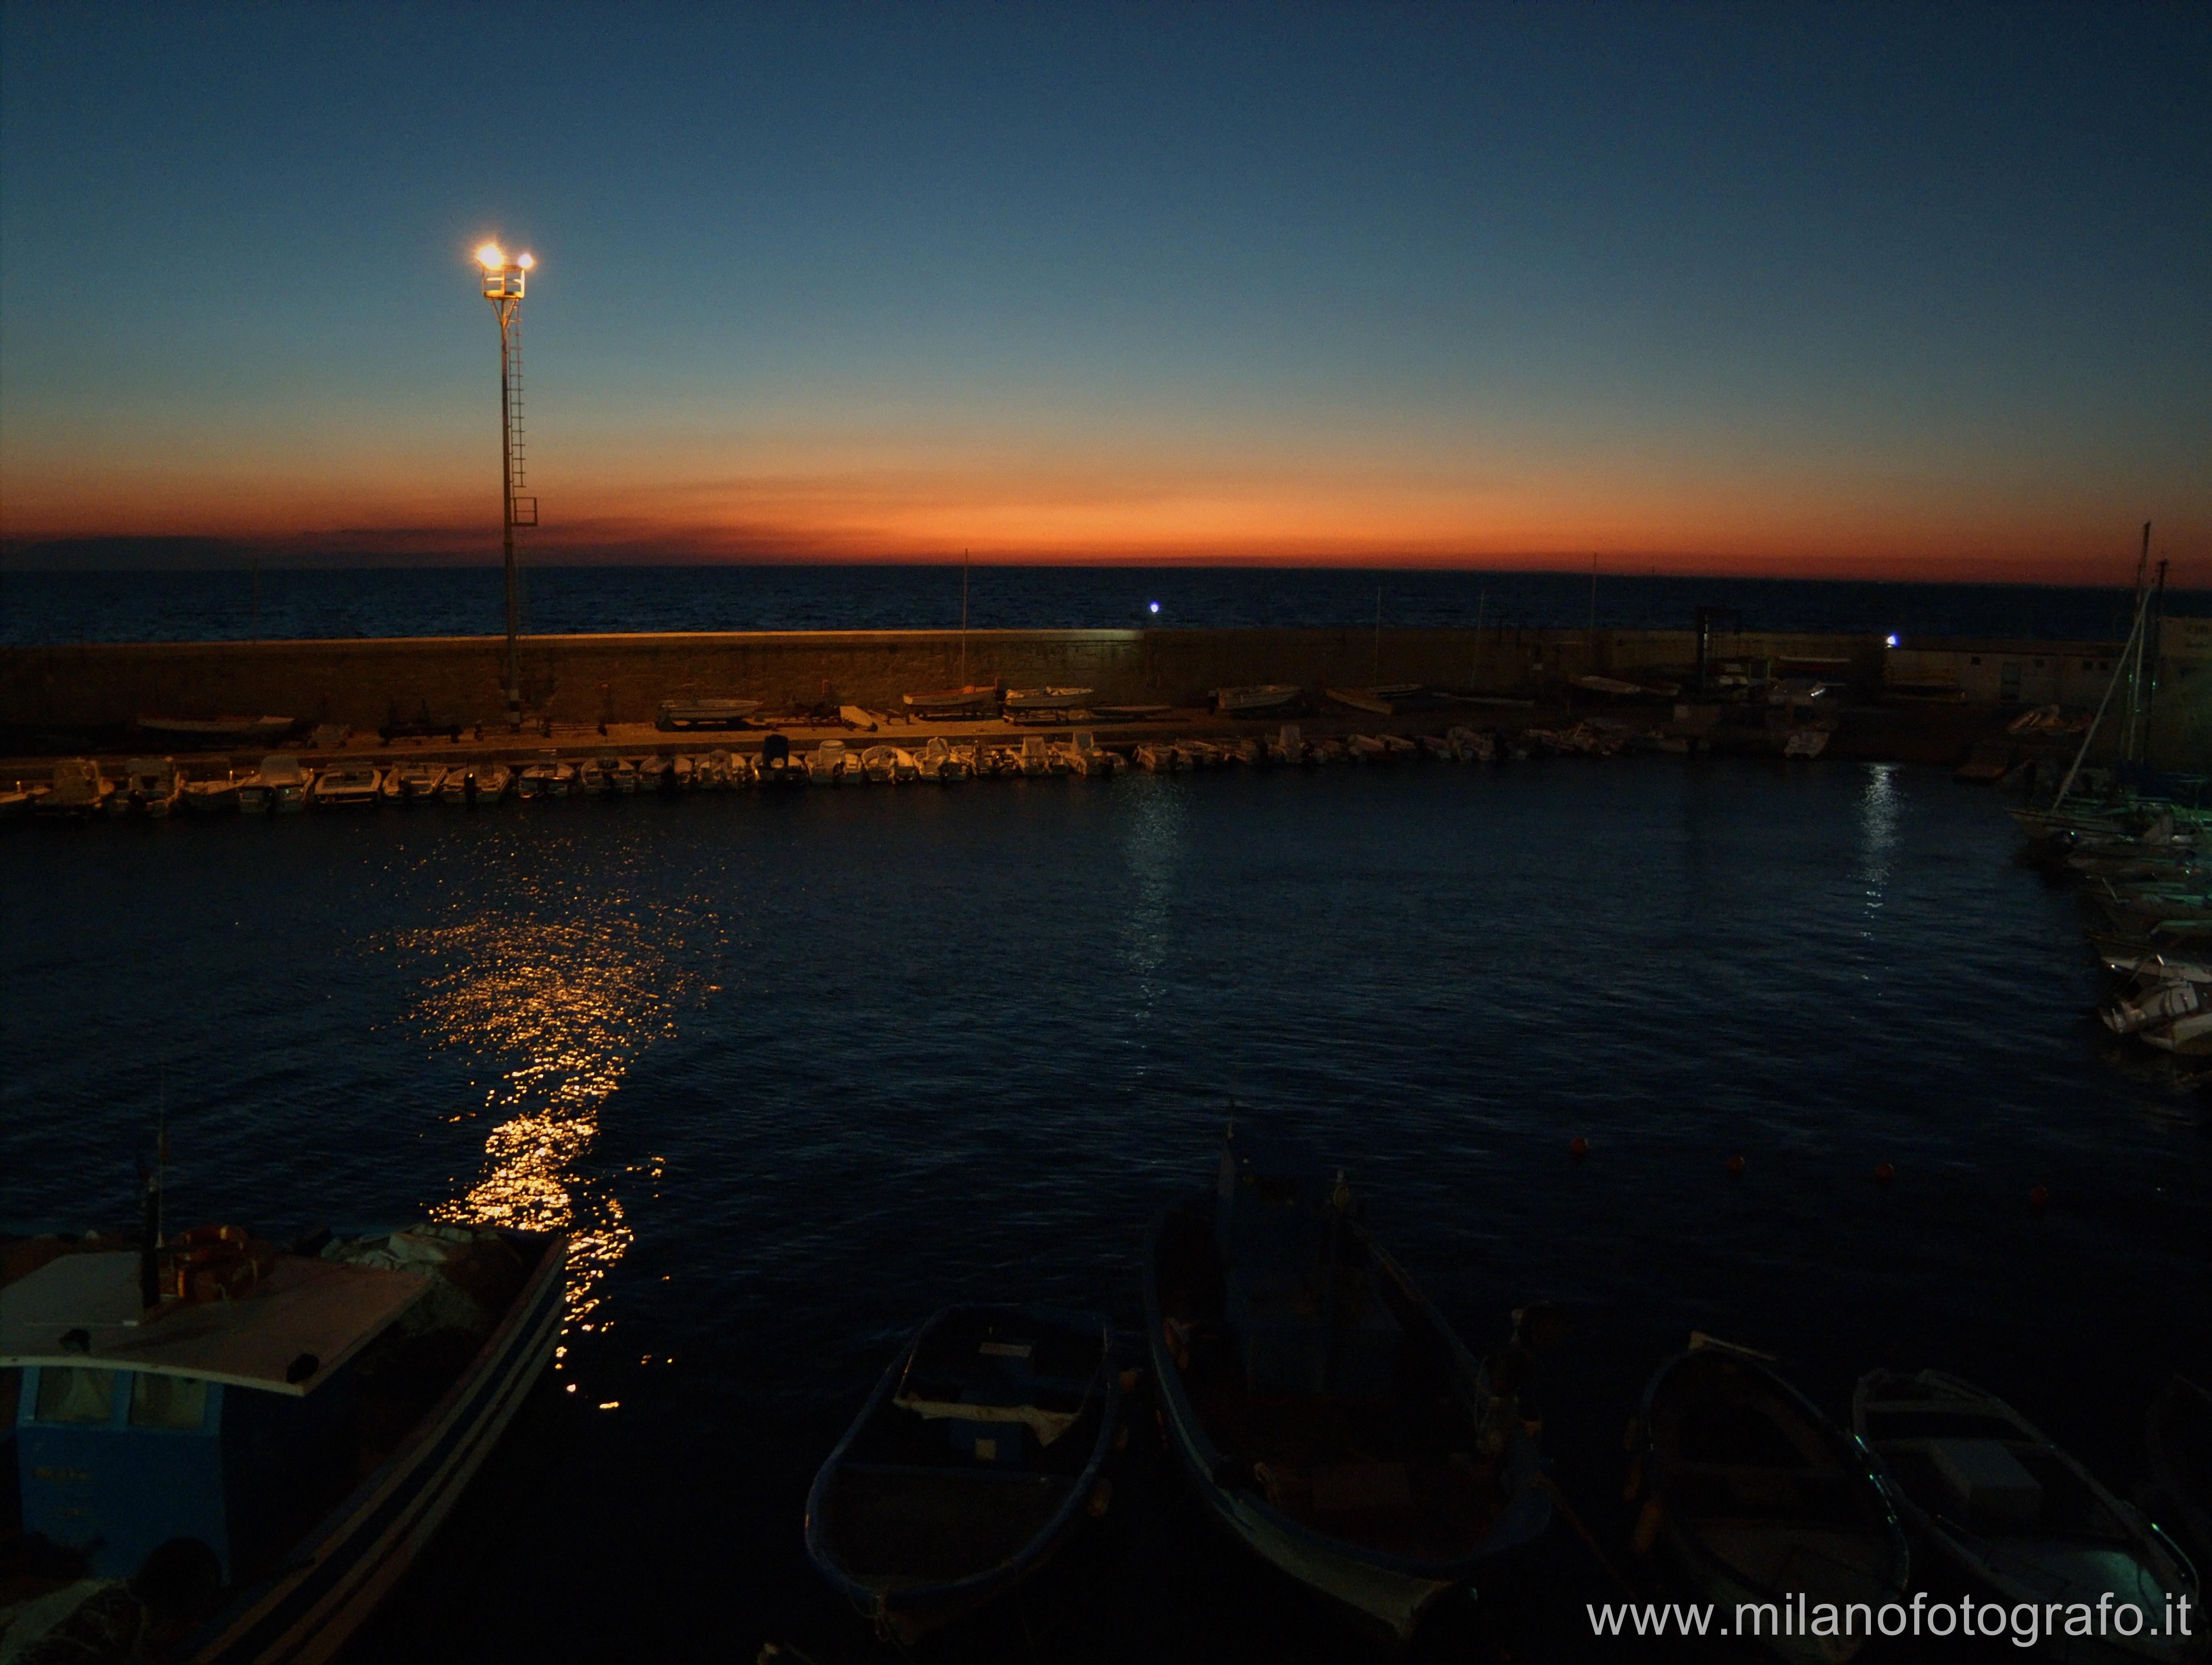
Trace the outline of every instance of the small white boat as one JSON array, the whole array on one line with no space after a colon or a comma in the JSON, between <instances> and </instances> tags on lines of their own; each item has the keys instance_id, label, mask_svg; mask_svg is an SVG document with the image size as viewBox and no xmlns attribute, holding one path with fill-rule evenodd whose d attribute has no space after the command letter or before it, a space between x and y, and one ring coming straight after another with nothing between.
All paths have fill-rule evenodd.
<instances>
[{"instance_id":1,"label":"small white boat","mask_svg":"<svg viewBox=\"0 0 2212 1665\"><path fill-rule=\"evenodd\" d=\"M1165 742L1146 741L1139 743L1134 748L1133 755L1137 766L1148 772L1171 772L1176 766L1175 747Z\"/></svg>"},{"instance_id":2,"label":"small white boat","mask_svg":"<svg viewBox=\"0 0 2212 1665\"><path fill-rule=\"evenodd\" d=\"M1382 734L1376 736L1390 757L1395 759L1408 758L1416 755L1416 748L1413 742L1407 736L1395 734Z\"/></svg>"},{"instance_id":3,"label":"small white boat","mask_svg":"<svg viewBox=\"0 0 2212 1665\"><path fill-rule=\"evenodd\" d=\"M1115 754L1098 747L1091 730L1075 731L1060 751L1066 767L1073 772L1087 777L1104 778L1111 775L1121 760Z\"/></svg>"},{"instance_id":4,"label":"small white boat","mask_svg":"<svg viewBox=\"0 0 2212 1665\"><path fill-rule=\"evenodd\" d=\"M374 767L361 766L324 770L316 778L310 790L317 808L373 808L377 802L382 776Z\"/></svg>"},{"instance_id":5,"label":"small white boat","mask_svg":"<svg viewBox=\"0 0 2212 1665\"><path fill-rule=\"evenodd\" d=\"M386 798L403 804L430 800L439 796L449 772L444 765L416 762L393 766L386 772L383 789Z\"/></svg>"},{"instance_id":6,"label":"small white boat","mask_svg":"<svg viewBox=\"0 0 2212 1665\"><path fill-rule=\"evenodd\" d=\"M806 759L806 778L811 785L841 784L848 766L848 749L843 741L832 739L821 742Z\"/></svg>"},{"instance_id":7,"label":"small white boat","mask_svg":"<svg viewBox=\"0 0 2212 1665\"><path fill-rule=\"evenodd\" d=\"M1354 760L1372 764L1386 760L1389 755L1388 749L1377 737L1356 733L1345 738L1346 750Z\"/></svg>"},{"instance_id":8,"label":"small white boat","mask_svg":"<svg viewBox=\"0 0 2212 1665\"><path fill-rule=\"evenodd\" d=\"M182 808L190 814L210 814L235 812L239 805L239 786L233 772L226 768L222 777L188 780L183 784L179 802Z\"/></svg>"},{"instance_id":9,"label":"small white boat","mask_svg":"<svg viewBox=\"0 0 2212 1665\"><path fill-rule=\"evenodd\" d=\"M1215 769L1224 766L1229 760L1221 746L1207 741L1194 740L1177 743L1177 749L1188 757L1189 768Z\"/></svg>"},{"instance_id":10,"label":"small white boat","mask_svg":"<svg viewBox=\"0 0 2212 1665\"><path fill-rule=\"evenodd\" d=\"M62 759L53 766L52 787L34 806L36 813L52 815L98 814L116 789L102 774L96 760L88 758Z\"/></svg>"},{"instance_id":11,"label":"small white boat","mask_svg":"<svg viewBox=\"0 0 2212 1665\"><path fill-rule=\"evenodd\" d=\"M868 747L860 755L861 775L867 782L881 784L892 783L896 779L896 754L895 748L886 745Z\"/></svg>"},{"instance_id":12,"label":"small white boat","mask_svg":"<svg viewBox=\"0 0 2212 1665\"><path fill-rule=\"evenodd\" d=\"M1268 684L1216 688L1212 693L1218 714L1255 716L1280 711L1298 702L1305 691L1298 685Z\"/></svg>"},{"instance_id":13,"label":"small white boat","mask_svg":"<svg viewBox=\"0 0 2212 1665\"><path fill-rule=\"evenodd\" d=\"M519 796L527 798L538 796L556 797L570 796L579 789L579 775L575 766L562 761L555 750L541 750L536 761L521 770L517 784Z\"/></svg>"},{"instance_id":14,"label":"small white boat","mask_svg":"<svg viewBox=\"0 0 2212 1665\"><path fill-rule=\"evenodd\" d=\"M1004 695L1004 707L1009 717L1024 714L1066 711L1087 706L1096 691L1092 688L1048 687L1025 689L1008 689Z\"/></svg>"},{"instance_id":15,"label":"small white boat","mask_svg":"<svg viewBox=\"0 0 2212 1665\"><path fill-rule=\"evenodd\" d=\"M611 754L601 754L586 762L577 770L576 786L583 794L593 796L605 796L612 790L613 775L620 760Z\"/></svg>"},{"instance_id":16,"label":"small white boat","mask_svg":"<svg viewBox=\"0 0 2212 1665\"><path fill-rule=\"evenodd\" d=\"M1306 760L1317 766L1333 766L1354 760L1345 742L1334 737L1326 737L1310 744Z\"/></svg>"},{"instance_id":17,"label":"small white boat","mask_svg":"<svg viewBox=\"0 0 2212 1665\"><path fill-rule=\"evenodd\" d=\"M1031 777L1045 776L1052 772L1052 760L1046 738L1039 734L1024 736L1018 756L1018 770L1023 775Z\"/></svg>"},{"instance_id":18,"label":"small white boat","mask_svg":"<svg viewBox=\"0 0 2212 1665\"><path fill-rule=\"evenodd\" d=\"M127 789L130 801L137 809L153 818L167 818L176 806L185 778L172 757L143 758L131 759L126 766Z\"/></svg>"},{"instance_id":19,"label":"small white boat","mask_svg":"<svg viewBox=\"0 0 2212 1665\"><path fill-rule=\"evenodd\" d=\"M612 791L619 795L634 795L640 790L641 774L637 763L630 759L617 758L610 772L610 783Z\"/></svg>"},{"instance_id":20,"label":"small white boat","mask_svg":"<svg viewBox=\"0 0 2212 1665\"><path fill-rule=\"evenodd\" d=\"M671 760L671 790L681 792L694 789L697 783L697 760L689 754L677 754Z\"/></svg>"},{"instance_id":21,"label":"small white boat","mask_svg":"<svg viewBox=\"0 0 2212 1665\"><path fill-rule=\"evenodd\" d=\"M726 790L739 784L733 754L726 749L716 748L698 760L694 783L699 790Z\"/></svg>"},{"instance_id":22,"label":"small white boat","mask_svg":"<svg viewBox=\"0 0 2212 1665\"><path fill-rule=\"evenodd\" d=\"M1263 743L1259 739L1247 736L1228 744L1225 748L1231 762L1257 767L1267 760L1267 753Z\"/></svg>"},{"instance_id":23,"label":"small white boat","mask_svg":"<svg viewBox=\"0 0 2212 1665\"><path fill-rule=\"evenodd\" d=\"M912 784L920 778L918 761L912 752L903 748L892 748L893 760L893 780L898 784Z\"/></svg>"},{"instance_id":24,"label":"small white boat","mask_svg":"<svg viewBox=\"0 0 2212 1665\"><path fill-rule=\"evenodd\" d=\"M915 717L978 717L990 715L999 708L1000 695L998 684L976 685L902 695L902 704Z\"/></svg>"},{"instance_id":25,"label":"small white boat","mask_svg":"<svg viewBox=\"0 0 2212 1665\"><path fill-rule=\"evenodd\" d=\"M1422 750L1429 756L1439 761L1459 761L1455 745L1447 736L1423 735L1419 741Z\"/></svg>"},{"instance_id":26,"label":"small white boat","mask_svg":"<svg viewBox=\"0 0 2212 1665\"><path fill-rule=\"evenodd\" d=\"M966 779L972 772L972 765L957 755L948 742L941 736L931 738L915 760L921 778L946 784Z\"/></svg>"},{"instance_id":27,"label":"small white boat","mask_svg":"<svg viewBox=\"0 0 2212 1665\"><path fill-rule=\"evenodd\" d=\"M640 760L636 766L636 790L651 793L672 790L674 784L672 759L665 755L654 754Z\"/></svg>"},{"instance_id":28,"label":"small white boat","mask_svg":"<svg viewBox=\"0 0 2212 1665\"><path fill-rule=\"evenodd\" d=\"M1266 744L1267 755L1271 761L1289 764L1298 764L1306 761L1306 750L1299 725L1285 724Z\"/></svg>"},{"instance_id":29,"label":"small white boat","mask_svg":"<svg viewBox=\"0 0 2212 1665\"><path fill-rule=\"evenodd\" d=\"M988 749L975 742L952 747L947 769L956 772L946 778L963 779L984 778L989 766Z\"/></svg>"},{"instance_id":30,"label":"small white boat","mask_svg":"<svg viewBox=\"0 0 2212 1665\"><path fill-rule=\"evenodd\" d=\"M240 784L239 807L243 814L297 813L306 807L307 793L314 775L291 753L265 755L258 769Z\"/></svg>"}]
</instances>

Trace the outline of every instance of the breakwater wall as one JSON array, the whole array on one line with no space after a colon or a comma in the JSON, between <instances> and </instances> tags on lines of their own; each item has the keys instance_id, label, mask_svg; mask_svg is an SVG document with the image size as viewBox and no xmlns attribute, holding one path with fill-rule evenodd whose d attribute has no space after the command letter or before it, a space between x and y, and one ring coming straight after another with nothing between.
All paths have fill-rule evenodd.
<instances>
[{"instance_id":1,"label":"breakwater wall","mask_svg":"<svg viewBox=\"0 0 2212 1665\"><path fill-rule=\"evenodd\" d=\"M969 682L1093 687L1097 703L1205 705L1215 687L1279 681L1313 689L1402 681L1531 700L1549 710L1577 701L1572 679L1585 673L1646 681L1686 679L1698 651L1692 632L1345 628L766 633L569 635L525 638L520 654L524 703L530 717L570 724L648 723L660 700L686 695L761 699L769 712L839 702L896 711L902 693ZM46 645L0 649L0 743L37 751L125 729L137 717L282 716L364 729L427 717L441 724L495 724L503 716L501 637ZM1917 641L1893 650L1877 636L1741 632L1709 638L1710 659L1759 663L1771 675L1815 677L1836 686L1845 705L1874 713L1899 754L1938 754L2013 706L2057 703L2074 710L2094 708L2108 682L2118 644ZM2160 659L2154 738L2168 769L2212 766L2212 652L2198 656L2193 639L2186 653ZM1906 744L1917 728L1930 733L1929 748Z\"/></svg>"}]
</instances>

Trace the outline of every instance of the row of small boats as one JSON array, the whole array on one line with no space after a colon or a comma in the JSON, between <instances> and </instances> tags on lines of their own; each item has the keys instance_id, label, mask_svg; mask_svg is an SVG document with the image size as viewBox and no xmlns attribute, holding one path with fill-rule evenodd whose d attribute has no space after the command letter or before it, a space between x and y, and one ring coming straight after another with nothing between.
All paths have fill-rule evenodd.
<instances>
[{"instance_id":1,"label":"row of small boats","mask_svg":"<svg viewBox=\"0 0 2212 1665\"><path fill-rule=\"evenodd\" d=\"M1118 1337L1104 1316L1016 1305L963 1305L936 1315L904 1343L813 1482L804 1527L814 1567L886 1637L902 1644L1003 1595L1036 1571L1085 1518L1107 1511L1123 1426L1153 1420L1183 1478L1216 1523L1249 1549L1373 1629L1403 1642L1437 1604L1546 1532L1562 1499L1540 1452L1536 1371L1562 1324L1550 1306L1522 1308L1504 1345L1478 1359L1365 1226L1345 1174L1298 1146L1231 1126L1213 1182L1157 1216L1146 1238L1142 1338ZM1874 1615L1958 1595L2067 1614L2131 1604L2147 1623L2075 1646L2051 1619L2045 1657L2183 1662L2207 1656L2195 1553L2212 1555L2212 1395L2173 1377L2150 1414L2154 1515L2120 1498L2003 1400L1951 1374L1873 1371L1858 1381L1846 1430L1790 1383L1770 1355L1698 1334L1655 1372L1629 1428L1627 1582L1640 1594L1764 1616L1747 1641L1787 1659L1836 1665L1875 1634Z\"/></svg>"},{"instance_id":2,"label":"row of small boats","mask_svg":"<svg viewBox=\"0 0 2212 1665\"><path fill-rule=\"evenodd\" d=\"M2106 1029L2160 1052L2179 1057L2212 1057L2212 830L2197 810L2159 800L2119 797L2068 808L2020 808L2011 812L2028 838L2031 857L2079 881L2088 920L2088 943L2113 980L2098 1011Z\"/></svg>"}]
</instances>

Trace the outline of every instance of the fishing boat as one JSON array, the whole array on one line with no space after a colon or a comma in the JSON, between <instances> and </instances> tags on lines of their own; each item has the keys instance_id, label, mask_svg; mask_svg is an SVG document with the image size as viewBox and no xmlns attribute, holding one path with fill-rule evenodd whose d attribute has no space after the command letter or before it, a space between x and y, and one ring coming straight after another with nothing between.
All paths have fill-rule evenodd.
<instances>
[{"instance_id":1,"label":"fishing boat","mask_svg":"<svg viewBox=\"0 0 2212 1665\"><path fill-rule=\"evenodd\" d=\"M2183 1536L2202 1577L2212 1565L2212 1392L2178 1374L2166 1381L2147 1414L2146 1432L2153 1486L2159 1508Z\"/></svg>"},{"instance_id":2,"label":"fishing boat","mask_svg":"<svg viewBox=\"0 0 2212 1665\"><path fill-rule=\"evenodd\" d=\"M1297 705L1304 697L1304 690L1298 685L1270 684L1220 687L1211 691L1217 713L1223 716L1254 717L1281 711Z\"/></svg>"},{"instance_id":3,"label":"fishing boat","mask_svg":"<svg viewBox=\"0 0 2212 1665\"><path fill-rule=\"evenodd\" d=\"M761 700L730 699L680 699L660 701L656 711L655 727L663 730L697 729L732 729L745 727L746 720L763 705Z\"/></svg>"},{"instance_id":4,"label":"fishing boat","mask_svg":"<svg viewBox=\"0 0 2212 1665\"><path fill-rule=\"evenodd\" d=\"M868 782L882 784L893 783L896 778L896 749L886 745L877 745L866 748L860 755L860 773Z\"/></svg>"},{"instance_id":5,"label":"fishing boat","mask_svg":"<svg viewBox=\"0 0 2212 1665\"><path fill-rule=\"evenodd\" d=\"M945 719L987 717L997 712L1000 701L1000 686L994 683L905 694L902 697L903 705L912 717Z\"/></svg>"},{"instance_id":6,"label":"fishing boat","mask_svg":"<svg viewBox=\"0 0 2212 1665\"><path fill-rule=\"evenodd\" d=\"M239 806L239 785L233 771L226 767L222 776L188 779L183 784L179 801L180 807L187 813L202 814L235 812Z\"/></svg>"},{"instance_id":7,"label":"fishing boat","mask_svg":"<svg viewBox=\"0 0 2212 1665\"><path fill-rule=\"evenodd\" d=\"M1121 1403L1109 1320L1097 1315L1019 1305L960 1305L936 1314L902 1348L813 1481L804 1523L807 1554L818 1572L891 1640L902 1645L1000 1596L1037 1571L1091 1508L1103 1510L1103 1468L1119 1427Z\"/></svg>"},{"instance_id":8,"label":"fishing boat","mask_svg":"<svg viewBox=\"0 0 2212 1665\"><path fill-rule=\"evenodd\" d=\"M807 758L805 773L810 784L818 785L840 784L848 771L848 748L842 740L832 739L821 742Z\"/></svg>"},{"instance_id":9,"label":"fishing boat","mask_svg":"<svg viewBox=\"0 0 2212 1665\"><path fill-rule=\"evenodd\" d=\"M319 772L310 790L313 803L319 809L359 809L376 807L382 776L374 767L358 766L327 769Z\"/></svg>"},{"instance_id":10,"label":"fishing boat","mask_svg":"<svg viewBox=\"0 0 2212 1665\"><path fill-rule=\"evenodd\" d=\"M1903 1595L1911 1570L1908 1543L1890 1491L1864 1444L1839 1429L1775 1371L1766 1355L1694 1333L1686 1351L1665 1363L1652 1377L1631 1432L1632 1501L1642 1505L1633 1538L1639 1555L1658 1555L1666 1568L1662 1579L1728 1613L1764 1606L1782 1633L1758 1638L1769 1650L1809 1665L1834 1665L1856 1655L1871 1632L1834 1634L1834 1617L1850 1603L1877 1609ZM1830 1623L1815 1634L1816 1611L1826 1608Z\"/></svg>"},{"instance_id":11,"label":"fishing boat","mask_svg":"<svg viewBox=\"0 0 2212 1665\"><path fill-rule=\"evenodd\" d=\"M125 768L127 791L130 801L137 811L156 819L167 818L177 805L185 778L171 757L149 758L144 757L129 760Z\"/></svg>"},{"instance_id":12,"label":"fishing boat","mask_svg":"<svg viewBox=\"0 0 2212 1665\"><path fill-rule=\"evenodd\" d=\"M1093 688L1050 687L1006 690L1002 707L1009 718L1063 713L1087 706L1095 692Z\"/></svg>"},{"instance_id":13,"label":"fishing boat","mask_svg":"<svg viewBox=\"0 0 2212 1665\"><path fill-rule=\"evenodd\" d=\"M2043 1435L2005 1402L1954 1376L1929 1370L1912 1376L1878 1370L1860 1379L1852 1401L1853 1429L1883 1463L1907 1524L1920 1541L1938 1550L1984 1594L2004 1603L2106 1606L2129 1601L2154 1619L2136 1637L2053 1638L2050 1655L2071 1660L2179 1662L2204 1659L2206 1632L2199 1623L2192 1638L2166 1634L2165 1616L2173 1598L2200 1599L2199 1581L2178 1547L2133 1506L2115 1497L2076 1460Z\"/></svg>"},{"instance_id":14,"label":"fishing boat","mask_svg":"<svg viewBox=\"0 0 2212 1665\"><path fill-rule=\"evenodd\" d=\"M96 759L70 758L58 760L52 766L52 784L46 794L33 803L34 813L48 815L84 815L99 814L116 789L104 776Z\"/></svg>"},{"instance_id":15,"label":"fishing boat","mask_svg":"<svg viewBox=\"0 0 2212 1665\"><path fill-rule=\"evenodd\" d=\"M1492 1558L1533 1541L1550 1522L1552 1495L1514 1393L1502 1393L1411 1280L1362 1226L1346 1180L1299 1148L1231 1128L1214 1184L1160 1214L1148 1233L1143 1282L1147 1333L1167 1438L1206 1507L1239 1539L1276 1566L1403 1641L1439 1596L1471 1581Z\"/></svg>"},{"instance_id":16,"label":"fishing boat","mask_svg":"<svg viewBox=\"0 0 2212 1665\"><path fill-rule=\"evenodd\" d=\"M141 1250L116 1250L114 1238L30 1239L13 1244L0 1299L0 1369L17 1379L8 1429L17 1497L0 1537L45 1541L40 1557L8 1556L29 1576L11 1580L10 1658L154 1659L185 1665L264 1665L330 1659L433 1536L553 1355L562 1317L565 1244L561 1238L462 1226L419 1226L385 1239L281 1249L236 1226L205 1226L175 1235L163 1249L150 1223ZM154 1612L129 1602L131 1629L160 1639L155 1651L97 1652L84 1645L106 1602L140 1592Z\"/></svg>"}]
</instances>

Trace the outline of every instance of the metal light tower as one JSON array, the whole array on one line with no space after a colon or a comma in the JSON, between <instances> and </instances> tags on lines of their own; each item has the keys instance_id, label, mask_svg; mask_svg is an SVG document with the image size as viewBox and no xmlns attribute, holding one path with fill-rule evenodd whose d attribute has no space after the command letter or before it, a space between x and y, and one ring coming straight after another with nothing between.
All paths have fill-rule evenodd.
<instances>
[{"instance_id":1,"label":"metal light tower","mask_svg":"<svg viewBox=\"0 0 2212 1665\"><path fill-rule=\"evenodd\" d=\"M515 548L516 530L538 524L537 498L520 493L526 479L523 433L520 309L527 271L534 266L534 257L527 251L510 257L495 243L485 243L475 253L482 269L482 294L494 306L501 336L504 565L507 638L505 681L510 724L520 726L521 700L519 670L520 613Z\"/></svg>"}]
</instances>

